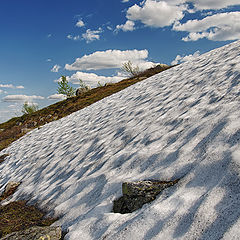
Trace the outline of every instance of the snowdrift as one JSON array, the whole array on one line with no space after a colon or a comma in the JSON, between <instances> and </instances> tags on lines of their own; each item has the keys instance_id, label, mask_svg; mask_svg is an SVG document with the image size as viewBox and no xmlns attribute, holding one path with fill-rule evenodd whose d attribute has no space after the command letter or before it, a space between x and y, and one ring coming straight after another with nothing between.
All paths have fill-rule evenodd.
<instances>
[{"instance_id":1,"label":"snowdrift","mask_svg":"<svg viewBox=\"0 0 240 240\"><path fill-rule=\"evenodd\" d=\"M53 225L60 225L69 232L64 238L73 240L106 239L146 239L240 239L240 233L240 113L240 41L238 41L207 53L194 59L147 79L60 120L48 124L31 132L9 146L0 153L11 155L0 166L0 193L9 181L21 181L22 183L9 201L32 198L28 203L37 203L51 214L62 217ZM125 181L135 181L148 179L171 180L181 178L176 185L165 190L152 203L146 204L140 209L130 214L112 213L113 200L121 196L121 184Z\"/></svg>"}]
</instances>

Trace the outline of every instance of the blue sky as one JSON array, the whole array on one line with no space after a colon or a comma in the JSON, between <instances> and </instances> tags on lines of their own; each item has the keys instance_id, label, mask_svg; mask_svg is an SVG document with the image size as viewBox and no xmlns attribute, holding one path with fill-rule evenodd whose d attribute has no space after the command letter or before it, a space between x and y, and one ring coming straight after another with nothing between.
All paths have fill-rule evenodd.
<instances>
[{"instance_id":1,"label":"blue sky","mask_svg":"<svg viewBox=\"0 0 240 240\"><path fill-rule=\"evenodd\" d=\"M2 0L0 4L0 104L0 123L12 117L21 115L21 109L24 102L36 104L41 108L60 100L63 97L57 94L57 81L62 75L66 75L73 86L78 88L80 78L88 85L95 87L99 81L103 83L120 81L124 76L119 69L124 62L131 61L133 65L138 66L142 69L150 67L158 63L171 64L180 63L198 55L236 40L240 39L240 7L239 0L170 0L166 1L154 0L139 1L133 0L91 0L87 1L73 0Z\"/></svg>"}]
</instances>

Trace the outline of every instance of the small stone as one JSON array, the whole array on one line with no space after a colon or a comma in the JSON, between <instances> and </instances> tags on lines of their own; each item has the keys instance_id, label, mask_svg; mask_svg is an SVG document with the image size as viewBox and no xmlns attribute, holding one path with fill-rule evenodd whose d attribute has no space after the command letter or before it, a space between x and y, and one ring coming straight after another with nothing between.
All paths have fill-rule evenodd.
<instances>
[{"instance_id":1,"label":"small stone","mask_svg":"<svg viewBox=\"0 0 240 240\"><path fill-rule=\"evenodd\" d=\"M5 155L1 155L0 158L0 163L2 163L5 159L5 158L10 155L6 154L3 154Z\"/></svg>"},{"instance_id":2,"label":"small stone","mask_svg":"<svg viewBox=\"0 0 240 240\"><path fill-rule=\"evenodd\" d=\"M138 80L142 81L143 80L147 79L147 77L138 77Z\"/></svg>"},{"instance_id":3,"label":"small stone","mask_svg":"<svg viewBox=\"0 0 240 240\"><path fill-rule=\"evenodd\" d=\"M25 134L31 131L33 129L25 127L21 129L21 133Z\"/></svg>"},{"instance_id":4,"label":"small stone","mask_svg":"<svg viewBox=\"0 0 240 240\"><path fill-rule=\"evenodd\" d=\"M19 182L9 181L11 182L8 182L3 193L0 197L0 200L3 200L10 196L15 192L17 188L21 183Z\"/></svg>"},{"instance_id":5,"label":"small stone","mask_svg":"<svg viewBox=\"0 0 240 240\"><path fill-rule=\"evenodd\" d=\"M3 192L7 192L12 191L10 190L16 188L22 183L19 182L9 181L11 182L8 182L5 188L5 191Z\"/></svg>"}]
</instances>

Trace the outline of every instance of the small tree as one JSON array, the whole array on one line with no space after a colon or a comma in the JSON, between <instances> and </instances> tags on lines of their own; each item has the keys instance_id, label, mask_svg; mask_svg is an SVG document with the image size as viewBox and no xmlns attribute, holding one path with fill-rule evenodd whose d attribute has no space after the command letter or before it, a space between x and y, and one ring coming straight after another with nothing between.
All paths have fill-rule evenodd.
<instances>
[{"instance_id":1,"label":"small tree","mask_svg":"<svg viewBox=\"0 0 240 240\"><path fill-rule=\"evenodd\" d=\"M121 69L124 73L128 73L126 74L131 76L129 77L133 77L140 73L140 70L138 66L134 67L133 66L131 61L129 61L125 63L124 62L121 68Z\"/></svg>"},{"instance_id":2,"label":"small tree","mask_svg":"<svg viewBox=\"0 0 240 240\"><path fill-rule=\"evenodd\" d=\"M34 104L31 104L31 105L27 102L26 101L23 105L22 109L22 113L25 114L32 114L32 113L37 111L38 109L38 105Z\"/></svg>"},{"instance_id":3,"label":"small tree","mask_svg":"<svg viewBox=\"0 0 240 240\"><path fill-rule=\"evenodd\" d=\"M67 82L66 76L62 76L61 79L60 83L59 81L58 84L58 88L57 90L59 94L62 94L67 96L67 98L74 96L75 94L76 89L75 89L69 85L68 80Z\"/></svg>"}]
</instances>

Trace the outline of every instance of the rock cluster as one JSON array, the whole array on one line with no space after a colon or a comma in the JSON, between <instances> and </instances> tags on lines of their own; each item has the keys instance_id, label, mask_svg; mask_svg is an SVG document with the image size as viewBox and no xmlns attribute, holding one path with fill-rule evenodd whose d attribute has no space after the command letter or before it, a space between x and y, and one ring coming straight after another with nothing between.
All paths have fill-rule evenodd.
<instances>
[{"instance_id":1,"label":"rock cluster","mask_svg":"<svg viewBox=\"0 0 240 240\"><path fill-rule=\"evenodd\" d=\"M156 196L163 190L168 187L172 186L177 183L179 179L172 181L165 181L149 180L145 181L129 182L124 182L122 185L122 190L123 196L122 196L118 199L114 201L113 210L113 212L118 213L130 213L135 211L140 208L146 203L148 203L156 199Z\"/></svg>"}]
</instances>

